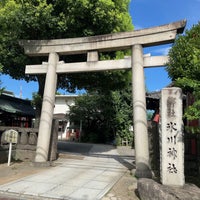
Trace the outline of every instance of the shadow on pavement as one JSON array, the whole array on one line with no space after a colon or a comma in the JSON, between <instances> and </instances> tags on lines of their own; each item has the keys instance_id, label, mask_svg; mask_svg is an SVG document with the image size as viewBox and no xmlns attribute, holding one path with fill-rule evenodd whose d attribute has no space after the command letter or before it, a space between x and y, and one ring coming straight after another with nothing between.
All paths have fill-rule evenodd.
<instances>
[{"instance_id":1,"label":"shadow on pavement","mask_svg":"<svg viewBox=\"0 0 200 200\"><path fill-rule=\"evenodd\" d=\"M84 156L96 157L105 158L113 158L124 166L129 170L135 169L135 157L133 151L130 147L123 147L120 149L120 153L119 155L118 150L115 146L109 145L100 144L80 143L64 141L59 141L58 144L58 152L64 154L78 154Z\"/></svg>"}]
</instances>

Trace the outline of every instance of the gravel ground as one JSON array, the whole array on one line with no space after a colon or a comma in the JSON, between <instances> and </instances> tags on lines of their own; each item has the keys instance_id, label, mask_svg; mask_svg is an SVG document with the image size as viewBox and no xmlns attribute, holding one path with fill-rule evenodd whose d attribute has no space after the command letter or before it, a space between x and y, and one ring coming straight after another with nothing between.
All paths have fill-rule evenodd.
<instances>
[{"instance_id":1,"label":"gravel ground","mask_svg":"<svg viewBox=\"0 0 200 200\"><path fill-rule=\"evenodd\" d=\"M136 191L137 186L137 182L135 178L131 176L129 172L125 174L113 187L102 199L103 200L139 200L138 196L137 195L137 189Z\"/></svg>"}]
</instances>

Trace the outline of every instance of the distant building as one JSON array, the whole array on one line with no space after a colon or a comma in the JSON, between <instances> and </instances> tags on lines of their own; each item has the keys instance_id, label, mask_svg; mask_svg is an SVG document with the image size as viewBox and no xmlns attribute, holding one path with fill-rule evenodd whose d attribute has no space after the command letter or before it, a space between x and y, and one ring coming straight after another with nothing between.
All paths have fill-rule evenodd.
<instances>
[{"instance_id":1,"label":"distant building","mask_svg":"<svg viewBox=\"0 0 200 200\"><path fill-rule=\"evenodd\" d=\"M20 99L15 97L14 96L12 92L3 92L0 96L0 126L8 126L19 127L23 127L27 128L32 126L32 120L35 116L35 112L29 100Z\"/></svg>"},{"instance_id":2,"label":"distant building","mask_svg":"<svg viewBox=\"0 0 200 200\"><path fill-rule=\"evenodd\" d=\"M14 97L15 96L13 92L4 90L3 89L2 94L4 94L5 95Z\"/></svg>"},{"instance_id":3,"label":"distant building","mask_svg":"<svg viewBox=\"0 0 200 200\"><path fill-rule=\"evenodd\" d=\"M79 96L77 95L56 95L55 100L54 115L54 119L58 119L59 120L58 137L59 139L64 140L75 140L76 138L75 132L76 132L75 128L73 128L73 122L70 122L68 115L70 110L70 106L73 106L75 103L75 99Z\"/></svg>"}]
</instances>

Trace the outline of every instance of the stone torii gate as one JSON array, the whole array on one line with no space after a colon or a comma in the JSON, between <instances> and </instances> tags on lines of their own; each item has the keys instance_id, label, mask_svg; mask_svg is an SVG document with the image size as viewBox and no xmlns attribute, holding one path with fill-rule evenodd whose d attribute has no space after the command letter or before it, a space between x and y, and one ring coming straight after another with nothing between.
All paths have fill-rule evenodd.
<instances>
[{"instance_id":1,"label":"stone torii gate","mask_svg":"<svg viewBox=\"0 0 200 200\"><path fill-rule=\"evenodd\" d=\"M143 47L147 47L165 44L172 43L178 33L182 33L186 24L185 20L174 22L174 23L135 31L123 32L96 36L77 38L60 39L50 40L24 40L19 42L25 48L25 54L32 56L48 56L48 62L40 65L26 65L26 74L46 74L46 78L40 123L39 128L39 133L36 153L35 162L47 162L49 147L54 105L57 80L57 74L62 73L72 73L81 72L124 69L132 68L132 89L134 125L135 143L136 172L135 175L139 177L151 177L151 173L149 165L148 135L147 128L146 103L144 73L144 67L155 67L164 66L168 60L168 56L143 56ZM132 56L117 60L98 61L98 53L119 50L123 50L126 49L132 49ZM59 55L69 55L72 54L87 54L87 62L65 63L59 60Z\"/></svg>"}]
</instances>

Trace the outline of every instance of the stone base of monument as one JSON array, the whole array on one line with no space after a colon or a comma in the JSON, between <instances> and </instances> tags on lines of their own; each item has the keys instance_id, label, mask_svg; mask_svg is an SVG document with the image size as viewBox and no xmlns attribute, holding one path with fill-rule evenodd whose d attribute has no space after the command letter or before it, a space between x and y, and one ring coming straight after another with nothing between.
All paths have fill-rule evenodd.
<instances>
[{"instance_id":1,"label":"stone base of monument","mask_svg":"<svg viewBox=\"0 0 200 200\"><path fill-rule=\"evenodd\" d=\"M185 184L183 187L179 187L165 186L151 179L142 178L138 180L137 187L138 192L141 200L161 200L159 199L166 200L195 200L200 199L200 188L192 184Z\"/></svg>"}]
</instances>

